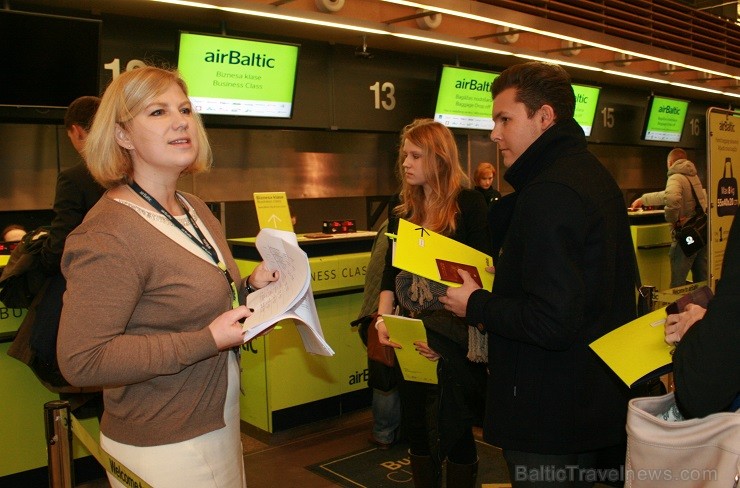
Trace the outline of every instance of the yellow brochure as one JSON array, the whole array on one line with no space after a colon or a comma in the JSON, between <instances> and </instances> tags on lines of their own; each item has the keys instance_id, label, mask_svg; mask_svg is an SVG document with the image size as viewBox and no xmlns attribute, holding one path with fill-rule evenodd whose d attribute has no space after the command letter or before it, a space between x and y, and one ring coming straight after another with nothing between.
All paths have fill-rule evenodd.
<instances>
[{"instance_id":1,"label":"yellow brochure","mask_svg":"<svg viewBox=\"0 0 740 488\"><path fill-rule=\"evenodd\" d=\"M667 315L666 308L663 307L624 325L603 336L590 344L591 349L595 351L618 376L630 387L641 382L670 372L672 365L672 354L673 346L668 345L664 340L664 325Z\"/></svg>"},{"instance_id":2,"label":"yellow brochure","mask_svg":"<svg viewBox=\"0 0 740 488\"><path fill-rule=\"evenodd\" d=\"M422 320L393 315L383 315L384 321L389 333L391 341L401 345L402 349L394 349L405 380L435 384L437 383L437 362L428 360L417 352L413 343L417 341L427 341L425 329Z\"/></svg>"},{"instance_id":3,"label":"yellow brochure","mask_svg":"<svg viewBox=\"0 0 740 488\"><path fill-rule=\"evenodd\" d=\"M450 238L423 228L404 219L399 219L399 227L396 235L393 244L393 266L452 287L459 287L463 282L456 269L463 269L469 272L471 276L482 288L490 291L493 283L494 275L486 271L486 267L493 266L492 257L484 253Z\"/></svg>"}]
</instances>

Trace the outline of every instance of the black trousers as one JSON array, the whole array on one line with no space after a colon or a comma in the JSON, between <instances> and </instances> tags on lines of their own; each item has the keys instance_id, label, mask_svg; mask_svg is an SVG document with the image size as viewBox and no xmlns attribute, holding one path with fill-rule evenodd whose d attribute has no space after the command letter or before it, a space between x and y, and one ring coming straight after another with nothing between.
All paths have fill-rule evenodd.
<instances>
[{"instance_id":1,"label":"black trousers","mask_svg":"<svg viewBox=\"0 0 740 488\"><path fill-rule=\"evenodd\" d=\"M438 385L404 381L398 386L401 398L403 432L409 442L411 453L420 456L431 455L440 463L445 459L460 464L469 464L477 461L477 452L472 431L472 427L481 421L484 410L486 371L484 364L470 362L466 357L467 351L459 345L442 335L427 329L427 338L430 347L442 356L437 367Z\"/></svg>"}]
</instances>

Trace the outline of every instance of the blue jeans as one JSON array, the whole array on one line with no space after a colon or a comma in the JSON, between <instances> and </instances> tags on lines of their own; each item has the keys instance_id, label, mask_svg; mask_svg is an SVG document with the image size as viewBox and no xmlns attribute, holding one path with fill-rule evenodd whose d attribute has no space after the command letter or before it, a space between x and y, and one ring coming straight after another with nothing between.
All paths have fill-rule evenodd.
<instances>
[{"instance_id":1,"label":"blue jeans","mask_svg":"<svg viewBox=\"0 0 740 488\"><path fill-rule=\"evenodd\" d=\"M671 288L684 285L689 271L692 271L693 282L698 282L708 280L708 271L707 250L706 246L702 249L692 256L688 257L684 254L677 242L674 240L671 245L669 252L670 263L671 267Z\"/></svg>"},{"instance_id":2,"label":"blue jeans","mask_svg":"<svg viewBox=\"0 0 740 488\"><path fill-rule=\"evenodd\" d=\"M372 406L373 420L373 436L376 441L387 444L395 442L397 432L401 422L401 409L400 396L397 388L387 392L376 389L373 389Z\"/></svg>"}]
</instances>

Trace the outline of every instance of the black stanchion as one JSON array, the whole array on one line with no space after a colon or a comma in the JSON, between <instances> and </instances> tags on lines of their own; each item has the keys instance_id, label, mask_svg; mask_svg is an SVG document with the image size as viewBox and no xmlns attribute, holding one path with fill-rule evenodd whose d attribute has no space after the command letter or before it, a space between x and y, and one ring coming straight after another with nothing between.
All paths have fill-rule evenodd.
<instances>
[{"instance_id":1,"label":"black stanchion","mask_svg":"<svg viewBox=\"0 0 740 488\"><path fill-rule=\"evenodd\" d=\"M70 427L70 406L68 401L59 400L47 402L44 406L46 440L48 456L49 488L74 488L74 477L72 443L72 431Z\"/></svg>"}]
</instances>

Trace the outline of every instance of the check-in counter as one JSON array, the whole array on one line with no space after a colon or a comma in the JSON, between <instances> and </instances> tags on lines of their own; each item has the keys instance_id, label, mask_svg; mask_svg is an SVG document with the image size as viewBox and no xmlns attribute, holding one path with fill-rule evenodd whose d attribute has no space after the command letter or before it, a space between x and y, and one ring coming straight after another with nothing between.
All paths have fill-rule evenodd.
<instances>
[{"instance_id":1,"label":"check-in counter","mask_svg":"<svg viewBox=\"0 0 740 488\"><path fill-rule=\"evenodd\" d=\"M46 389L28 366L6 354L26 314L26 310L7 307L0 301L0 411L3 417L0 421L0 450L3 454L0 458L0 486L17 486L40 486L37 481L46 480L47 448L45 440L44 403L59 399L59 395ZM73 442L75 459L85 458L86 466L98 464L75 438ZM81 420L82 424L97 438L98 428L97 418ZM0 258L0 270L7 263L9 256L3 254Z\"/></svg>"},{"instance_id":2,"label":"check-in counter","mask_svg":"<svg viewBox=\"0 0 740 488\"><path fill-rule=\"evenodd\" d=\"M656 211L629 212L631 233L642 284L652 286L659 290L669 289L671 276L670 262L668 254L672 240L671 231L671 224L665 222L663 210L654 210Z\"/></svg>"},{"instance_id":3,"label":"check-in counter","mask_svg":"<svg viewBox=\"0 0 740 488\"><path fill-rule=\"evenodd\" d=\"M311 284L323 335L336 354L331 357L315 355L306 352L299 334L292 320L283 321L267 335L254 339L242 349L242 386L245 392L241 399L241 418L243 422L262 431L272 433L315 421L333 417L370 405L371 395L367 387L367 356L357 330L349 325L360 312L366 271L375 232L357 232L355 233L308 237L299 234L298 245L307 253L311 270ZM248 276L261 260L255 246L255 237L229 240L243 277Z\"/></svg>"}]
</instances>

